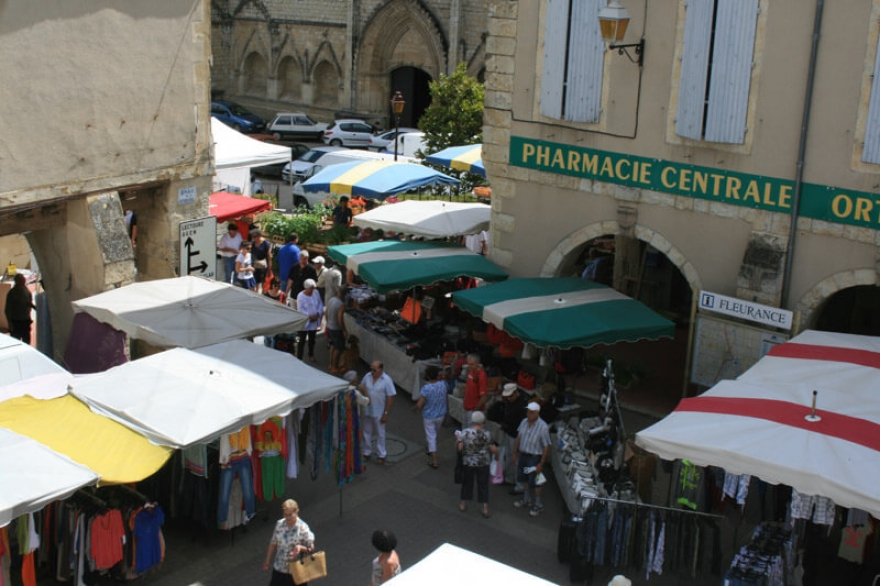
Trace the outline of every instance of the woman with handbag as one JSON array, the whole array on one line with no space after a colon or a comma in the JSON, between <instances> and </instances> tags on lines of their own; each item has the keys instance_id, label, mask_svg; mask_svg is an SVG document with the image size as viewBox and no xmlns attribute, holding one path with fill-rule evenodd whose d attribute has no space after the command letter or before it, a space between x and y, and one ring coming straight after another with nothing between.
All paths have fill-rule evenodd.
<instances>
[{"instance_id":1,"label":"woman with handbag","mask_svg":"<svg viewBox=\"0 0 880 586\"><path fill-rule=\"evenodd\" d=\"M283 502L282 506L283 518L277 521L274 530L263 566L263 571L268 571L271 566L272 572L270 586L289 586L294 582L291 575L290 562L294 561L302 554L313 552L315 536L306 523L299 518L299 508L296 500L288 499Z\"/></svg>"},{"instance_id":2,"label":"woman with handbag","mask_svg":"<svg viewBox=\"0 0 880 586\"><path fill-rule=\"evenodd\" d=\"M254 270L254 277L256 281L258 292L263 292L263 284L266 280L266 276L271 267L272 259L271 257L272 247L271 243L265 239L260 229L252 229L249 234L252 244L252 254Z\"/></svg>"},{"instance_id":3,"label":"woman with handbag","mask_svg":"<svg viewBox=\"0 0 880 586\"><path fill-rule=\"evenodd\" d=\"M497 457L498 449L496 445L491 442L491 433L484 429L485 416L482 411L474 411L471 417L471 427L458 433L457 448L462 455L463 463L460 510L466 511L466 502L473 499L473 485L476 480L478 502L482 504L482 516L486 518L490 517L488 502L489 470L491 457Z\"/></svg>"}]
</instances>

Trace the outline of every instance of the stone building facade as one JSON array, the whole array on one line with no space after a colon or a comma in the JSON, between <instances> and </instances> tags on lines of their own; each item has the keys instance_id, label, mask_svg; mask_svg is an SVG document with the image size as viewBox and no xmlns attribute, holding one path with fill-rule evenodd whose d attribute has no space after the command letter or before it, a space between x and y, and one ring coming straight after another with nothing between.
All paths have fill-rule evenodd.
<instances>
[{"instance_id":1,"label":"stone building facade","mask_svg":"<svg viewBox=\"0 0 880 586\"><path fill-rule=\"evenodd\" d=\"M136 268L139 280L176 276L178 262L178 225L181 220L207 216L213 164L210 124L210 7L206 0L155 0L130 2L36 3L26 0L11 0L0 7L0 118L5 122L0 142L0 238L0 254L22 256L22 234L37 262L48 301L55 357L63 356L72 320L71 302L134 281ZM137 247L133 249L123 217L128 210L136 211L138 219Z\"/></svg>"},{"instance_id":2,"label":"stone building facade","mask_svg":"<svg viewBox=\"0 0 880 586\"><path fill-rule=\"evenodd\" d=\"M688 356L682 367L692 379L707 348L710 315L698 309L698 295L705 291L794 311L794 329L814 328L879 335L880 181L880 0L865 0L836 6L817 20L813 3L796 0L622 0L632 18L623 43L644 46L609 51L601 39L597 15L605 1L566 2L494 0L489 9L483 158L493 190L492 259L515 276L554 276L578 273L590 247L614 251L614 287L675 315L687 326ZM761 351L755 348L752 356L728 356L741 373ZM746 322L730 319L716 326L729 332L746 327ZM794 332L770 328L765 333L785 336Z\"/></svg>"},{"instance_id":3,"label":"stone building facade","mask_svg":"<svg viewBox=\"0 0 880 586\"><path fill-rule=\"evenodd\" d=\"M239 0L212 0L213 51L212 84L213 94L242 104L267 118L280 111L306 111L323 122L348 115L362 118L383 127L390 127L389 101L395 90L400 90L409 104L401 117L402 126L413 126L429 101L427 83L453 71L458 63L466 62L471 76L483 77L488 0Z\"/></svg>"}]
</instances>

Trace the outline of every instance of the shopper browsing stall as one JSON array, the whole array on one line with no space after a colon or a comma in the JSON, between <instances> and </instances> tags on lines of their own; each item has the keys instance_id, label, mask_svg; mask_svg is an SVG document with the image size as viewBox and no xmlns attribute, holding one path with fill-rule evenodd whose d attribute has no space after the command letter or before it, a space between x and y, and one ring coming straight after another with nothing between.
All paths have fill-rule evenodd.
<instances>
[{"instance_id":1,"label":"shopper browsing stall","mask_svg":"<svg viewBox=\"0 0 880 586\"><path fill-rule=\"evenodd\" d=\"M517 481L529 484L520 499L515 502L514 506L518 508L529 508L529 516L536 517L543 511L542 487L537 481L538 474L543 474L543 469L549 454L551 444L548 425L540 417L540 406L535 401L527 404L527 416L519 425L512 458L512 462L517 468Z\"/></svg>"}]
</instances>

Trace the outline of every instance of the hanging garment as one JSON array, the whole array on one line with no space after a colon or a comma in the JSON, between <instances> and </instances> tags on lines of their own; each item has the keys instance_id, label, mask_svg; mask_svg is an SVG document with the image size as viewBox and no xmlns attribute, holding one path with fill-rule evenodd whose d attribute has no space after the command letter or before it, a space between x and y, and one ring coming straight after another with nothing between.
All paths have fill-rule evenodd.
<instances>
[{"instance_id":1,"label":"hanging garment","mask_svg":"<svg viewBox=\"0 0 880 586\"><path fill-rule=\"evenodd\" d=\"M750 479L750 475L736 475L725 472L723 487L723 495L735 500L738 505L744 506L748 494Z\"/></svg>"}]
</instances>

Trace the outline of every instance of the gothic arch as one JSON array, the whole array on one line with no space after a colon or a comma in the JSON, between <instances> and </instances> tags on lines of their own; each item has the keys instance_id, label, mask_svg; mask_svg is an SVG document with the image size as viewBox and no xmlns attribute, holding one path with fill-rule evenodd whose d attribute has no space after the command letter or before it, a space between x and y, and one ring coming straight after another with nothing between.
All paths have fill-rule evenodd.
<instances>
[{"instance_id":1,"label":"gothic arch","mask_svg":"<svg viewBox=\"0 0 880 586\"><path fill-rule=\"evenodd\" d=\"M318 67L322 62L327 64L333 68L335 75L341 79L343 75L343 69L330 41L322 41L315 53L314 58L307 65L307 74L309 78L314 80L316 71Z\"/></svg>"},{"instance_id":2,"label":"gothic arch","mask_svg":"<svg viewBox=\"0 0 880 586\"><path fill-rule=\"evenodd\" d=\"M292 52L282 55L276 69L276 78L279 82L278 97L288 101L298 102L302 99L301 87L304 81L304 68L300 57Z\"/></svg>"},{"instance_id":3,"label":"gothic arch","mask_svg":"<svg viewBox=\"0 0 880 586\"><path fill-rule=\"evenodd\" d=\"M269 57L271 53L265 38L254 27L243 45L240 54L238 67L239 85L239 93L253 95L266 96L270 61Z\"/></svg>"},{"instance_id":4,"label":"gothic arch","mask_svg":"<svg viewBox=\"0 0 880 586\"><path fill-rule=\"evenodd\" d=\"M269 11L262 0L240 0L233 12L233 16L238 15L245 8L249 5L252 5L268 22L271 18Z\"/></svg>"},{"instance_id":5,"label":"gothic arch","mask_svg":"<svg viewBox=\"0 0 880 586\"><path fill-rule=\"evenodd\" d=\"M853 287L866 285L871 286L880 285L880 280L876 271L872 269L859 269L843 271L830 276L817 283L798 300L793 309L801 312L800 326L801 330L812 327L818 315L817 310L837 292Z\"/></svg>"},{"instance_id":6,"label":"gothic arch","mask_svg":"<svg viewBox=\"0 0 880 586\"><path fill-rule=\"evenodd\" d=\"M358 81L357 98L359 110L385 114L388 107L387 102L391 94L390 81L390 72L399 67L413 67L424 70L433 79L437 79L445 70L448 51L448 42L439 23L420 0L393 0L375 11L366 22L363 36L355 51L355 77Z\"/></svg>"},{"instance_id":7,"label":"gothic arch","mask_svg":"<svg viewBox=\"0 0 880 586\"><path fill-rule=\"evenodd\" d=\"M548 256L541 270L540 277L551 277L558 276L564 260L571 251L594 239L607 234L616 234L620 232L620 227L617 221L604 221L590 224L574 232L570 233L560 240ZM671 244L662 234L644 226L636 224L633 229L633 237L649 244L666 256L670 263L679 270L693 291L698 291L702 289L702 284L694 267L685 257L683 253Z\"/></svg>"},{"instance_id":8,"label":"gothic arch","mask_svg":"<svg viewBox=\"0 0 880 586\"><path fill-rule=\"evenodd\" d=\"M326 108L334 108L339 106L340 102L340 96L342 89L342 78L337 67L328 60L324 59L317 63L312 72L313 88L314 86L313 101L314 103Z\"/></svg>"}]
</instances>

